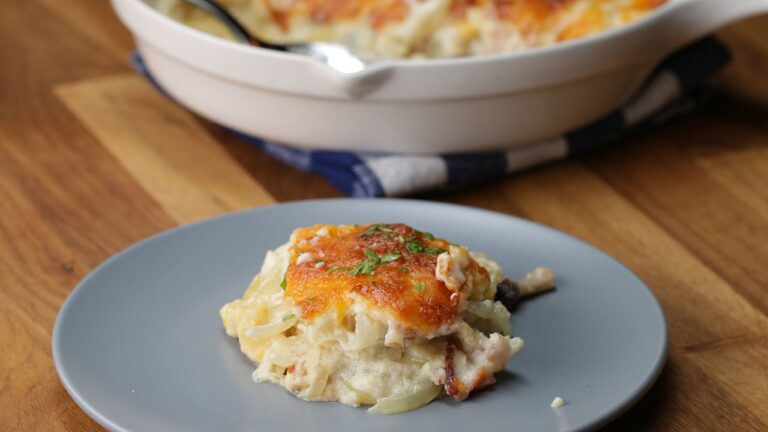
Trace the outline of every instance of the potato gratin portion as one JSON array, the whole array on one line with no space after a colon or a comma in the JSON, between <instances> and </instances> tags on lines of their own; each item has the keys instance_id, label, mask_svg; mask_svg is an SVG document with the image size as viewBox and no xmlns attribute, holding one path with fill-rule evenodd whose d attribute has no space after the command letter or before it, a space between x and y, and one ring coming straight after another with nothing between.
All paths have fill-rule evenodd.
<instances>
[{"instance_id":1,"label":"potato gratin portion","mask_svg":"<svg viewBox=\"0 0 768 432\"><path fill-rule=\"evenodd\" d=\"M495 382L494 376L524 344L520 337L511 337L510 314L503 304L493 300L503 275L499 265L486 256L402 224L319 226L295 229L288 243L268 252L262 267L243 297L222 307L220 313L227 335L239 339L241 350L258 365L253 375L254 380L276 382L305 400L338 401L348 405L375 404L369 411L382 414L401 412L427 404L443 392L458 400L466 398L470 392ZM553 286L554 280L549 270L537 269L520 286Z\"/></svg>"},{"instance_id":2,"label":"potato gratin portion","mask_svg":"<svg viewBox=\"0 0 768 432\"><path fill-rule=\"evenodd\" d=\"M368 52L373 58L442 57L491 54L535 48L594 34L632 22L664 4L668 0L220 0L249 30L265 39L277 42L308 41L331 41L344 44L363 55ZM223 37L228 37L227 32L203 12L176 0L154 0L158 9L180 21Z\"/></svg>"}]
</instances>

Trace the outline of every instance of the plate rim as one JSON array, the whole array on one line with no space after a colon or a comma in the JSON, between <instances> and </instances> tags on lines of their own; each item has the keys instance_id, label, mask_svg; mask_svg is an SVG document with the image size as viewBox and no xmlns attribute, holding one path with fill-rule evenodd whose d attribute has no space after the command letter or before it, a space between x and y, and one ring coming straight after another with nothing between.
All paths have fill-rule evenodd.
<instances>
[{"instance_id":1,"label":"plate rim","mask_svg":"<svg viewBox=\"0 0 768 432\"><path fill-rule=\"evenodd\" d=\"M209 217L187 224L181 225L164 230L131 244L115 253L100 263L76 284L60 307L57 313L51 337L51 348L54 365L59 380L75 403L94 421L111 431L133 432L114 423L96 409L79 392L64 366L61 352L62 324L68 310L91 279L118 260L139 249L170 236L186 230L194 230L197 226L240 217L248 213L256 215L279 208L286 208L310 205L334 205L338 203L352 204L377 203L394 203L400 205L419 205L439 207L449 207L456 211L479 213L489 217L513 219L517 223L530 226L576 242L609 258L623 270L638 281L649 296L661 325L660 344L661 349L648 373L625 398L606 408L603 414L592 419L572 431L582 431L595 430L615 420L631 408L644 397L657 381L667 362L669 351L669 332L667 319L662 305L647 283L621 261L599 248L573 235L525 218L497 211L451 203L405 198L329 198L323 199L297 200L244 209Z\"/></svg>"}]
</instances>

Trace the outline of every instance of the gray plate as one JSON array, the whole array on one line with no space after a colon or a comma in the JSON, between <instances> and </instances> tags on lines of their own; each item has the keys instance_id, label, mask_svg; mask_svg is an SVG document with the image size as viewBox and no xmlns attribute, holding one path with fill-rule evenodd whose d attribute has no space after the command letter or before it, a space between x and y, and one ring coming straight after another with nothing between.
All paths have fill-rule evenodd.
<instances>
[{"instance_id":1,"label":"gray plate","mask_svg":"<svg viewBox=\"0 0 768 432\"><path fill-rule=\"evenodd\" d=\"M103 263L78 285L59 312L53 335L53 353L57 371L66 389L82 409L106 428L123 431L392 431L462 431L471 430L569 431L595 428L620 414L647 391L661 370L666 356L667 336L663 312L648 288L619 262L579 240L540 225L501 214L451 205L405 200L322 200L286 204L231 214L169 231L137 244ZM401 221L486 253L498 260L508 275L520 276L540 264L552 268L558 277L558 290L525 303L513 313L512 325L526 343L524 350L512 359L494 387L458 404L444 398L418 410L394 416L370 416L366 411L337 404L304 402L273 383L255 384L250 378L253 367L223 330L218 315L219 306L241 296L258 269L267 250L285 242L293 228L319 223L365 223ZM555 395L563 396L568 405L556 411L548 405Z\"/></svg>"}]
</instances>

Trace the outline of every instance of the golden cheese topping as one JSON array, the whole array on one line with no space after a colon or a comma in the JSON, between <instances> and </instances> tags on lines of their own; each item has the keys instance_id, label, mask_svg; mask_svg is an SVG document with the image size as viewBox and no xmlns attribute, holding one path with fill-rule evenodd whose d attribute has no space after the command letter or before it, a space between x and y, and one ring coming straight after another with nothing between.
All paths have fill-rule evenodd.
<instances>
[{"instance_id":1,"label":"golden cheese topping","mask_svg":"<svg viewBox=\"0 0 768 432\"><path fill-rule=\"evenodd\" d=\"M364 17L373 28L380 28L389 23L401 21L408 15L409 9L406 0L294 0L287 2L267 2L267 6L273 17L286 30L290 30L291 18L304 17L315 23L331 23L354 20Z\"/></svg>"},{"instance_id":2,"label":"golden cheese topping","mask_svg":"<svg viewBox=\"0 0 768 432\"><path fill-rule=\"evenodd\" d=\"M340 226L321 225L297 229L291 237L292 248L289 266L284 279L285 295L293 299L302 318L310 320L331 310L335 311L340 321L356 297L362 299L367 307L392 318L403 331L412 334L429 334L454 321L460 311L461 296L470 293L449 288L444 281L436 277L439 256L447 252L452 246L449 242L403 224L374 224L363 226L344 225ZM482 292L489 284L489 273L470 257L468 264L462 271L466 278Z\"/></svg>"},{"instance_id":3,"label":"golden cheese topping","mask_svg":"<svg viewBox=\"0 0 768 432\"><path fill-rule=\"evenodd\" d=\"M664 5L669 0L220 0L248 29L266 39L278 42L307 41L329 41L344 44L363 57L372 59L398 57L444 57L489 54L524 50L587 36L629 23ZM204 30L223 36L228 33L222 29L212 30L211 18L178 0L154 0L156 6L171 16Z\"/></svg>"},{"instance_id":4,"label":"golden cheese topping","mask_svg":"<svg viewBox=\"0 0 768 432\"><path fill-rule=\"evenodd\" d=\"M611 21L619 19L627 21L655 9L664 4L668 0L453 0L448 2L448 15L451 21L466 21L470 10L482 10L489 14L488 18L507 23L520 29L523 34L530 35L557 32L556 39L565 40L597 32L610 27ZM267 1L266 6L276 21L287 31L300 25L298 20L293 25L291 20L301 18L301 22L307 20L315 24L325 24L342 23L348 21L364 21L372 28L377 29L404 21L410 14L416 2L405 0L290 0L288 1ZM568 13L573 13L578 16L565 22Z\"/></svg>"},{"instance_id":5,"label":"golden cheese topping","mask_svg":"<svg viewBox=\"0 0 768 432\"><path fill-rule=\"evenodd\" d=\"M486 20L499 22L516 29L522 39L533 41L543 39L562 41L578 38L605 30L619 24L629 22L663 5L668 0L447 0L446 25L466 25L465 30L472 35L479 30L470 18L471 13L483 15ZM293 0L285 2L267 1L266 5L273 17L288 34L309 23L318 26L355 22L365 24L376 31L403 22L412 15L418 2L403 0Z\"/></svg>"},{"instance_id":6,"label":"golden cheese topping","mask_svg":"<svg viewBox=\"0 0 768 432\"><path fill-rule=\"evenodd\" d=\"M501 267L492 258L402 224L373 224L369 225L322 225L295 229L289 241L266 253L260 270L242 297L226 304L219 311L227 335L239 339L240 348L257 366L251 377L258 382L269 381L281 385L305 400L336 401L352 406L371 405L369 413L390 414L419 408L444 392L457 400L464 400L472 391L495 383L494 374L503 369L509 359L523 348L523 339L511 336L510 313L501 302L494 301L497 286L504 276ZM555 284L546 271L537 271L518 283L522 293L527 280L532 278Z\"/></svg>"}]
</instances>

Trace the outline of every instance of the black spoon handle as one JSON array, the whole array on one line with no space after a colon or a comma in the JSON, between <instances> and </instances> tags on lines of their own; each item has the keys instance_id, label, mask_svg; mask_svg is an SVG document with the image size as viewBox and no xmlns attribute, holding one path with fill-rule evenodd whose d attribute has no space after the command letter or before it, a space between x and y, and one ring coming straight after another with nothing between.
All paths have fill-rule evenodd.
<instances>
[{"instance_id":1,"label":"black spoon handle","mask_svg":"<svg viewBox=\"0 0 768 432\"><path fill-rule=\"evenodd\" d=\"M207 12L217 18L227 27L237 40L238 42L280 51L286 51L286 46L273 44L259 39L253 35L241 25L239 21L235 18L223 7L216 0L185 0L186 2L195 6Z\"/></svg>"}]
</instances>

